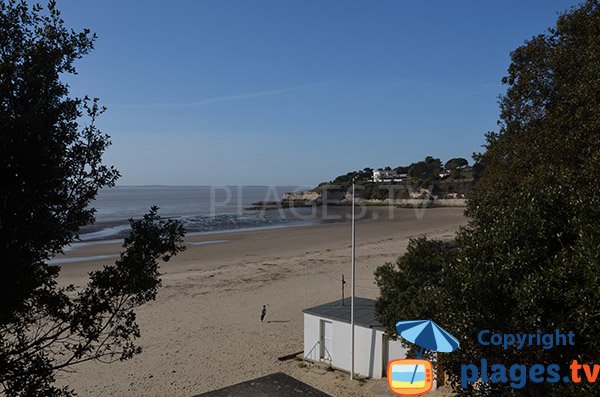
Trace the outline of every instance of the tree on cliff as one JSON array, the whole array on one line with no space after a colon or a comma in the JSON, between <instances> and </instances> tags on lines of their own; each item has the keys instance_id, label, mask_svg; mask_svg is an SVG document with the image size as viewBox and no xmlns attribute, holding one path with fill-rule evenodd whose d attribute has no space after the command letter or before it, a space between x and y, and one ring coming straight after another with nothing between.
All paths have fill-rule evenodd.
<instances>
[{"instance_id":1,"label":"tree on cliff","mask_svg":"<svg viewBox=\"0 0 600 397\"><path fill-rule=\"evenodd\" d=\"M562 369L558 383L529 383L523 388L512 388L507 384L491 383L483 387L456 390L462 395L558 396L575 395L597 395L597 389L585 380L579 384L561 382L564 376L570 374L569 365L574 358L584 362L596 362L600 344L600 203L596 185L600 169L600 7L597 0L590 0L580 6L560 15L555 27L527 42L512 53L508 76L503 79L508 88L500 103L501 123L498 133L488 133L485 152L477 156L480 173L466 211L470 223L457 234L458 247L452 253L431 255L433 243L418 240L411 242L408 253L394 265L381 266L375 274L382 293L377 304L378 319L392 332L395 320L430 317L460 338L461 346L457 352L443 356L445 366L454 382L460 381L460 363L479 363L482 358L508 368L514 364L559 364ZM575 332L575 346L559 346L546 350L536 345L520 350L481 346L477 341L477 333L485 328L502 333L522 333L551 332L557 329ZM413 292L407 306L407 298L396 292L408 288ZM416 272L416 265L432 271Z\"/></svg>"},{"instance_id":2,"label":"tree on cliff","mask_svg":"<svg viewBox=\"0 0 600 397\"><path fill-rule=\"evenodd\" d=\"M69 87L59 78L75 73L74 62L92 49L95 38L89 31L75 32L65 27L53 0L46 9L36 5L31 7L24 1L11 0L0 3L0 235L0 392L10 396L71 395L72 390L54 387L55 373L75 364L91 360L111 361L128 359L141 351L133 342L141 334L135 320L134 308L154 298L159 287L158 260L166 261L182 249L183 228L178 222L161 220L155 207L141 220L131 221L131 232L123 245L124 251L114 265L92 272L87 286L81 289L57 286L59 267L47 265L47 261L75 240L78 229L94 221L94 210L88 207L101 187L114 185L118 172L102 163L102 156L109 143L109 138L95 127L95 120L103 111L96 101L69 97Z\"/></svg>"},{"instance_id":3,"label":"tree on cliff","mask_svg":"<svg viewBox=\"0 0 600 397\"><path fill-rule=\"evenodd\" d=\"M452 158L445 163L444 168L447 170L451 171L451 177L455 179L460 179L463 175L462 170L468 166L468 161L463 158Z\"/></svg>"},{"instance_id":4,"label":"tree on cliff","mask_svg":"<svg viewBox=\"0 0 600 397\"><path fill-rule=\"evenodd\" d=\"M466 159L462 158L452 158L445 163L444 168L451 171L462 168L466 166L468 166L468 162Z\"/></svg>"},{"instance_id":5,"label":"tree on cliff","mask_svg":"<svg viewBox=\"0 0 600 397\"><path fill-rule=\"evenodd\" d=\"M422 161L414 163L409 166L408 175L422 187L427 187L432 184L436 181L440 179L439 176L440 170L442 165L440 159L428 156Z\"/></svg>"}]
</instances>

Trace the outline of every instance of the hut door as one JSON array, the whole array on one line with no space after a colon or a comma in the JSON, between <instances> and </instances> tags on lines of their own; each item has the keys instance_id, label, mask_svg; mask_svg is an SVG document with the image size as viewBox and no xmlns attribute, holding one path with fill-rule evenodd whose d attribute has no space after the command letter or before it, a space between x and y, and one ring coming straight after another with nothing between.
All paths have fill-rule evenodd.
<instances>
[{"instance_id":1,"label":"hut door","mask_svg":"<svg viewBox=\"0 0 600 397\"><path fill-rule=\"evenodd\" d=\"M327 360L332 360L332 329L332 322L323 320L321 322L321 358Z\"/></svg>"}]
</instances>

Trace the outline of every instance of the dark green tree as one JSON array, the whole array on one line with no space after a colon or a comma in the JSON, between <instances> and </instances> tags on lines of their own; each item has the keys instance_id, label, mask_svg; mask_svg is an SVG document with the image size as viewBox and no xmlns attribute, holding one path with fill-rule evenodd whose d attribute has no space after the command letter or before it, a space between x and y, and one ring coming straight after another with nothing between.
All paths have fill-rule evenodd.
<instances>
[{"instance_id":1,"label":"dark green tree","mask_svg":"<svg viewBox=\"0 0 600 397\"><path fill-rule=\"evenodd\" d=\"M408 176L418 183L419 186L423 187L427 187L433 184L440 179L439 175L442 165L440 159L427 156L424 161L417 162L410 165L408 172Z\"/></svg>"},{"instance_id":2,"label":"dark green tree","mask_svg":"<svg viewBox=\"0 0 600 397\"><path fill-rule=\"evenodd\" d=\"M167 260L182 249L183 228L178 222L161 220L154 207L142 220L131 221L131 233L123 245L124 251L116 264L91 273L89 283L82 289L58 286L59 267L46 264L49 258L62 252L63 248L74 241L80 228L94 222L94 210L88 206L101 187L113 186L119 175L115 169L102 163L102 155L111 141L95 127L95 120L103 111L95 100L69 97L69 87L60 78L77 73L73 63L92 49L95 37L89 30L76 32L65 27L54 1L49 2L47 9L37 5L31 7L24 1L8 0L0 4L0 275L0 392L10 396L48 396L72 394L67 387L59 389L54 386L55 372L80 362L99 359L107 361L128 359L141 351L134 343L140 332L135 321L134 308L154 298L159 285L158 260Z\"/></svg>"},{"instance_id":3,"label":"dark green tree","mask_svg":"<svg viewBox=\"0 0 600 397\"><path fill-rule=\"evenodd\" d=\"M459 179L463 177L463 171L468 165L468 161L463 158L452 158L445 163L444 168L450 171L451 177L455 179Z\"/></svg>"},{"instance_id":4,"label":"dark green tree","mask_svg":"<svg viewBox=\"0 0 600 397\"><path fill-rule=\"evenodd\" d=\"M454 170L468 166L468 162L466 159L462 158L452 158L446 162L444 168L451 171Z\"/></svg>"},{"instance_id":5,"label":"dark green tree","mask_svg":"<svg viewBox=\"0 0 600 397\"><path fill-rule=\"evenodd\" d=\"M379 307L381 320L388 328L397 319L431 317L461 339L461 349L443 357L452 381L459 382L461 363L479 363L482 358L509 367L514 364L559 364L563 370L560 383L529 383L520 390L493 383L481 388L455 389L462 395L521 396L588 396L600 394L597 387L585 381L579 384L562 382L562 376L569 374L569 365L573 359L588 363L596 362L600 344L600 205L596 186L600 169L600 7L597 0L591 0L560 15L555 26L546 33L535 37L513 52L508 76L503 80L508 89L500 101L501 119L499 132L487 134L485 152L477 156L477 182L466 211L470 223L458 233L455 258L442 263L442 269L437 271L431 258L433 269L439 277L439 284L419 290L418 285L431 285L427 275L414 282L414 302L429 302L437 307L415 312L414 306L406 310L393 294L395 284L406 289L391 275L377 278L382 291ZM520 333L551 332L557 329L576 333L575 346L562 346L547 350L535 345L522 350L485 347L477 344L477 333L484 328L503 333ZM429 258L429 249L425 246L416 246L410 257ZM401 274L416 264L400 261L394 271ZM387 310L387 306L394 307L396 319ZM428 301L430 295L439 296L437 300Z\"/></svg>"},{"instance_id":6,"label":"dark green tree","mask_svg":"<svg viewBox=\"0 0 600 397\"><path fill-rule=\"evenodd\" d=\"M386 325L386 332L391 335L395 335L395 323L399 320L398 313L402 313L405 319L435 319L439 317L438 309L444 302L444 296L440 294L441 290L442 272L446 264L455 261L455 252L446 243L420 237L410 240L406 253L394 263L387 263L377 268L375 272L376 280L381 290L381 294L375 305L379 320ZM432 291L432 294L423 294L422 290Z\"/></svg>"},{"instance_id":7,"label":"dark green tree","mask_svg":"<svg viewBox=\"0 0 600 397\"><path fill-rule=\"evenodd\" d=\"M398 174L407 174L409 170L410 166L399 166L395 168L394 167L394 171Z\"/></svg>"}]
</instances>

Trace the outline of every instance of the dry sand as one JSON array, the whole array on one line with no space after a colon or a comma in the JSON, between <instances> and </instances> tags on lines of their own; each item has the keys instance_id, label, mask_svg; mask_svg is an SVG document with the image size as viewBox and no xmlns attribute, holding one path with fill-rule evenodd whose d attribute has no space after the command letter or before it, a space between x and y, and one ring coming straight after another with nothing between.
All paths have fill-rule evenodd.
<instances>
[{"instance_id":1,"label":"dry sand","mask_svg":"<svg viewBox=\"0 0 600 397\"><path fill-rule=\"evenodd\" d=\"M82 396L190 396L278 371L282 371L334 396L355 395L372 395L371 388L375 382L351 382L346 374L338 372L319 373L302 368L296 360L281 362L276 358L303 350L303 320L302 311L305 306L305 266L307 271L309 306L339 299L341 294L341 274L350 279L350 227L348 222L324 225L191 236L186 239L188 250L161 267L163 285L156 300L138 309L138 321L143 333L139 343L144 349L143 353L131 360L112 364L88 363L76 367L76 372L60 374L59 382L73 388ZM409 237L423 235L450 240L459 226L466 223L462 208L433 208L428 210L393 209L393 219L389 219L388 209L380 209L378 219L359 222L357 226L357 296L376 298L378 290L374 283L373 272L378 265L394 260L405 251ZM115 259L107 259L84 263L69 263L62 266L60 282L81 285L86 281L88 272ZM119 252L119 244L101 244L77 248L67 253L69 257L96 255L114 255ZM260 323L260 312L263 304L267 305L266 322Z\"/></svg>"}]
</instances>

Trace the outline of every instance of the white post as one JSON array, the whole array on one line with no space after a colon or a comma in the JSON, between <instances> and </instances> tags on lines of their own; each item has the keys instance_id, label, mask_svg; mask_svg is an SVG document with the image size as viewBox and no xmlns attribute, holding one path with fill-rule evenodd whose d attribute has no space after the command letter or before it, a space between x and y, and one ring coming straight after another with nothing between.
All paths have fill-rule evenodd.
<instances>
[{"instance_id":1,"label":"white post","mask_svg":"<svg viewBox=\"0 0 600 397\"><path fill-rule=\"evenodd\" d=\"M353 180L352 189L352 217L351 221L352 225L352 256L351 261L352 265L351 276L351 381L354 377L354 363L355 341L354 314L355 283L355 185Z\"/></svg>"}]
</instances>

